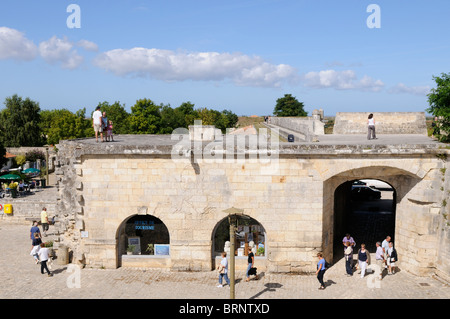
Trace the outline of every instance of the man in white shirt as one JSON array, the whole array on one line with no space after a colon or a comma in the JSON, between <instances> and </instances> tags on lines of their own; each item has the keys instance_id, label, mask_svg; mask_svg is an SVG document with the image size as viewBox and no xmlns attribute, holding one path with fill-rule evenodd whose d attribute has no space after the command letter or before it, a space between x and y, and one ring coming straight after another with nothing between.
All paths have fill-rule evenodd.
<instances>
[{"instance_id":1,"label":"man in white shirt","mask_svg":"<svg viewBox=\"0 0 450 319\"><path fill-rule=\"evenodd\" d=\"M39 251L38 254L41 264L41 274L44 274L44 270L46 270L48 274L49 277L52 276L47 266L47 262L49 258L49 252L48 248L46 248L44 243L42 243Z\"/></svg>"},{"instance_id":2,"label":"man in white shirt","mask_svg":"<svg viewBox=\"0 0 450 319\"><path fill-rule=\"evenodd\" d=\"M103 139L102 118L102 114L100 110L100 106L98 106L93 114L93 126L95 133L97 143L98 141L98 134L99 132L101 136L101 140L103 143Z\"/></svg>"}]
</instances>

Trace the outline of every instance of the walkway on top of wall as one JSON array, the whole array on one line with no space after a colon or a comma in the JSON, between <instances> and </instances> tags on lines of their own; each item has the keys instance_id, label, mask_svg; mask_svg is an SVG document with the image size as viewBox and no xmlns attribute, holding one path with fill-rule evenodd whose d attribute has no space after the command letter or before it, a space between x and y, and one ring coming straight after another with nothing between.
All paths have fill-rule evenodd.
<instances>
[{"instance_id":1,"label":"walkway on top of wall","mask_svg":"<svg viewBox=\"0 0 450 319\"><path fill-rule=\"evenodd\" d=\"M318 136L318 142L302 142L298 141L294 142L281 142L280 145L288 145L297 144L308 145L312 144L317 145L398 145L440 145L445 148L446 144L440 143L436 140L424 135L416 134L399 134L395 135L391 134L379 134L376 140L367 140L367 135L355 134L326 134L324 135ZM161 146L174 145L180 142L178 139L171 140L171 135L116 135L113 142L96 142L95 138L89 138L70 140L72 142L79 143L85 145L96 145L100 147L111 147L117 145L126 145L130 146L134 145L139 146L150 145Z\"/></svg>"}]
</instances>

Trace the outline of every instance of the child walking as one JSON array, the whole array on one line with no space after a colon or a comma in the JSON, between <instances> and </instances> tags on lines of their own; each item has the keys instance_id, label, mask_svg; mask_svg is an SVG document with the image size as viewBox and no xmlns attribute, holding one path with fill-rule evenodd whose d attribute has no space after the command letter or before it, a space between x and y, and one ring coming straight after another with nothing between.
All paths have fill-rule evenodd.
<instances>
[{"instance_id":1,"label":"child walking","mask_svg":"<svg viewBox=\"0 0 450 319\"><path fill-rule=\"evenodd\" d=\"M44 270L46 270L49 278L50 277L52 276L47 266L47 262L49 259L49 251L47 247L46 249L44 242L43 244L42 242L41 247L38 253L40 259L41 265L41 274L44 274Z\"/></svg>"}]
</instances>

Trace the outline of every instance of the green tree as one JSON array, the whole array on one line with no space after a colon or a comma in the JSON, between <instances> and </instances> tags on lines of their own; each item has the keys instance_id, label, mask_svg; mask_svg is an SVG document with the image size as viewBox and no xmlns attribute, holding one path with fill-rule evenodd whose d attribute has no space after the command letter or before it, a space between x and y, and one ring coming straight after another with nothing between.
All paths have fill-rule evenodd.
<instances>
[{"instance_id":1,"label":"green tree","mask_svg":"<svg viewBox=\"0 0 450 319\"><path fill-rule=\"evenodd\" d=\"M300 102L294 97L290 94L285 94L283 98L281 98L277 99L276 104L274 111L273 110L274 115L282 117L295 116L307 116L307 112L304 109L304 103Z\"/></svg>"},{"instance_id":2,"label":"green tree","mask_svg":"<svg viewBox=\"0 0 450 319\"><path fill-rule=\"evenodd\" d=\"M38 103L31 100L29 98L23 99L17 95L13 95L12 97L7 97L4 103L6 108L1 111L0 116L0 131L2 135L1 139L4 146L7 147L34 146L41 146L44 142L40 125L40 108Z\"/></svg>"},{"instance_id":3,"label":"green tree","mask_svg":"<svg viewBox=\"0 0 450 319\"><path fill-rule=\"evenodd\" d=\"M41 128L47 140L47 144L57 144L61 140L90 137L94 134L92 127L92 123L90 119L86 118L86 109L84 108L74 113L66 109L45 110L41 112Z\"/></svg>"},{"instance_id":4,"label":"green tree","mask_svg":"<svg viewBox=\"0 0 450 319\"><path fill-rule=\"evenodd\" d=\"M4 157L6 154L6 150L2 143L1 142L0 140L0 168L1 168L7 163L7 159Z\"/></svg>"},{"instance_id":5,"label":"green tree","mask_svg":"<svg viewBox=\"0 0 450 319\"><path fill-rule=\"evenodd\" d=\"M440 77L434 76L433 75L433 79L436 83L437 87L432 89L428 95L428 102L430 106L426 111L432 114L436 117L439 117L439 124L441 132L439 139L442 141L450 141L450 73L442 73Z\"/></svg>"},{"instance_id":6,"label":"green tree","mask_svg":"<svg viewBox=\"0 0 450 319\"><path fill-rule=\"evenodd\" d=\"M194 109L195 105L192 103L188 101L189 102L184 102L175 110L179 110L183 115L184 117L184 122L182 126L179 127L182 127L188 128L189 125L193 125L196 117L196 112Z\"/></svg>"},{"instance_id":7,"label":"green tree","mask_svg":"<svg viewBox=\"0 0 450 319\"><path fill-rule=\"evenodd\" d=\"M137 101L135 105L131 107L131 114L129 120L131 132L133 134L157 134L160 128L161 122L160 106L156 105L152 100L148 99L141 99Z\"/></svg>"},{"instance_id":8,"label":"green tree","mask_svg":"<svg viewBox=\"0 0 450 319\"><path fill-rule=\"evenodd\" d=\"M172 109L169 104L161 107L161 125L159 133L162 134L171 134L175 129L183 127L188 127L186 126L185 115L182 109L178 108Z\"/></svg>"}]
</instances>

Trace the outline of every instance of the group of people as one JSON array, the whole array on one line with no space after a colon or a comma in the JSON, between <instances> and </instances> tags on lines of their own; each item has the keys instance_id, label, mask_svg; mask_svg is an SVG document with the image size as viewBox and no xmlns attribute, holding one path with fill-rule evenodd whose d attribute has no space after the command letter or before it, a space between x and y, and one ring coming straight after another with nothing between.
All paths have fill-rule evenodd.
<instances>
[{"instance_id":1,"label":"group of people","mask_svg":"<svg viewBox=\"0 0 450 319\"><path fill-rule=\"evenodd\" d=\"M388 275L395 274L396 264L398 260L397 252L393 245L393 243L390 236L388 236L381 242L377 242L376 245L377 249L375 255L376 263L380 270L379 277L380 281L383 277L383 273L385 269L388 269ZM353 276L353 251L356 243L350 234L346 234L343 240L346 271L347 276ZM370 253L366 248L365 244L361 244L360 248L357 253L358 257L358 262L356 266L361 270L361 278L364 277L367 267L371 262Z\"/></svg>"},{"instance_id":2,"label":"group of people","mask_svg":"<svg viewBox=\"0 0 450 319\"><path fill-rule=\"evenodd\" d=\"M106 112L101 113L100 109L101 109L99 105L94 112L92 117L93 119L93 126L95 134L96 140L97 143L98 141L98 136L100 132L101 142L103 142L114 141L113 136L113 122L107 119ZM105 135L102 134L105 133Z\"/></svg>"},{"instance_id":3,"label":"group of people","mask_svg":"<svg viewBox=\"0 0 450 319\"><path fill-rule=\"evenodd\" d=\"M46 270L48 277L53 276L48 267L48 264L51 260L50 252L49 250L42 241L42 236L37 221L33 221L32 226L30 232L30 237L32 244L30 255L34 258L35 263L41 265L41 274L45 273ZM49 228L49 221L47 211L48 210L44 207L41 213L41 223L43 231L44 237Z\"/></svg>"},{"instance_id":4,"label":"group of people","mask_svg":"<svg viewBox=\"0 0 450 319\"><path fill-rule=\"evenodd\" d=\"M228 265L227 254L226 252L222 252L221 256L222 258L220 264L216 267L219 272L219 285L216 287L222 288L223 286L222 284L223 278L227 284L230 285L230 281L228 277ZM254 275L256 280L260 279L259 278L256 271L255 264L255 259L254 252L250 251L247 257L248 257L247 264L248 262L246 273L246 282L250 281L250 276Z\"/></svg>"},{"instance_id":5,"label":"group of people","mask_svg":"<svg viewBox=\"0 0 450 319\"><path fill-rule=\"evenodd\" d=\"M394 274L398 260L397 252L389 235L383 242L377 242L376 245L377 249L375 255L376 264L379 269L378 279L382 281L384 271L388 269L388 275ZM356 241L347 233L342 242L344 247L344 252L346 275L348 277L353 276L354 260L353 262L354 249L356 246ZM367 249L365 244L361 244L357 252L357 260L356 269L360 269L360 277L364 278L368 265L371 264L371 258L370 253ZM319 259L316 274L320 285L319 289L321 290L325 289L325 285L323 279L324 274L328 266L321 252L316 255Z\"/></svg>"}]
</instances>

